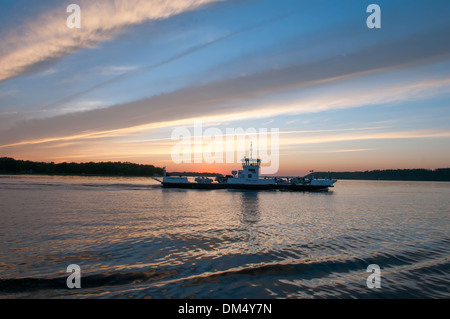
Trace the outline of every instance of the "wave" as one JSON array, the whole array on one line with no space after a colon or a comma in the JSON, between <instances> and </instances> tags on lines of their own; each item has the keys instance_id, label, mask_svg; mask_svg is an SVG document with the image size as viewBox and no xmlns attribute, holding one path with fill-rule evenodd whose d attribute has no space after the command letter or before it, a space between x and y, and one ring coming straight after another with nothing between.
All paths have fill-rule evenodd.
<instances>
[{"instance_id":1,"label":"wave","mask_svg":"<svg viewBox=\"0 0 450 319\"><path fill-rule=\"evenodd\" d=\"M92 288L131 285L137 283L142 283L160 280L171 276L175 276L178 272L175 270L160 271L152 270L146 271L124 272L121 273L100 274L81 276L81 288ZM48 290L69 289L66 283L67 277L62 278L26 278L0 279L0 293L7 293L30 292L44 290Z\"/></svg>"},{"instance_id":2,"label":"wave","mask_svg":"<svg viewBox=\"0 0 450 319\"><path fill-rule=\"evenodd\" d=\"M116 272L82 275L81 280L81 288L94 288L115 287L119 290L132 288L133 284L144 284L145 289L156 289L155 294L165 297L169 295L161 295L162 287L176 287L177 294L192 290L192 288L211 291L210 297L217 293L219 298L229 284L247 285L249 281L266 287L270 286L278 297L286 297L287 293L294 287L296 297L303 296L301 292L318 297L336 297L341 298L352 297L363 298L369 295L382 298L448 298L450 281L448 277L450 266L449 238L445 238L425 246L394 252L375 252L371 255L344 256L340 255L309 259L286 259L274 262L264 262L256 264L246 264L221 270L213 270L217 264L212 260L202 260L202 267L196 268L189 267L165 269L160 267L156 269L139 269L134 271ZM66 283L67 276L60 278L22 278L0 279L0 294L5 295L11 293L32 292L44 290L68 290ZM364 281L367 277L366 269L371 264L377 264L381 267L383 282L390 288L382 291L369 291L365 286ZM291 288L282 289L280 282L291 286ZM228 258L242 257L229 255Z\"/></svg>"},{"instance_id":3,"label":"wave","mask_svg":"<svg viewBox=\"0 0 450 319\"><path fill-rule=\"evenodd\" d=\"M247 265L222 271L206 272L189 276L182 276L183 269L135 271L81 276L81 288L103 288L107 287L128 288L135 284L149 284L147 288L156 287L159 291L162 287L175 286L180 293L182 289L188 289L195 286L201 288L213 284L216 288L209 286L214 290L221 291L230 283L240 282L244 285L250 281L254 283L259 281L265 286L271 286L275 282L283 282L285 286L290 282L298 288L298 296L302 296L302 292L313 291L316 297L337 297L345 298L349 296L363 298L369 295L382 298L399 298L448 297L448 285L450 280L446 277L450 269L450 261L447 255L438 256L435 251L433 260L426 258L419 262L411 260L412 254L406 253L398 255L380 254L372 258L353 258L342 260L325 258L313 261L308 259L287 261L265 264ZM0 279L0 294L32 292L43 290L68 290L65 278L30 278ZM391 281L389 290L375 291L366 289L364 283L361 287L342 282L343 277L354 282L367 277L366 270L370 263L378 263L382 269L382 276L387 275L387 282ZM320 283L316 282L314 287L309 286L308 282L313 279L320 279ZM426 283L426 289L417 289L416 285ZM276 293L281 297L286 297L282 289ZM336 275L341 280L335 281Z\"/></svg>"}]
</instances>

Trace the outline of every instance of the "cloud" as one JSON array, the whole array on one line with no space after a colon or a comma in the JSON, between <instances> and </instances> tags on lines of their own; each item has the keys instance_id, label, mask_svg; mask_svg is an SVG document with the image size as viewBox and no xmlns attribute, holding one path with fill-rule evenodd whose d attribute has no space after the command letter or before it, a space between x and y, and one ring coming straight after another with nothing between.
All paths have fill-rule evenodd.
<instances>
[{"instance_id":1,"label":"cloud","mask_svg":"<svg viewBox=\"0 0 450 319\"><path fill-rule=\"evenodd\" d=\"M2 45L0 60L0 81L38 70L44 66L79 50L96 46L100 42L112 40L130 27L151 20L163 19L187 11L197 9L206 4L216 2L221 0L118 0L112 1L106 0L90 1L84 0L79 2L81 9L81 19L82 27L78 29L69 29L66 25L66 20L69 15L62 7L40 15L35 19L15 29L5 33L0 38Z\"/></svg>"},{"instance_id":2,"label":"cloud","mask_svg":"<svg viewBox=\"0 0 450 319\"><path fill-rule=\"evenodd\" d=\"M298 145L311 144L315 144L335 142L367 140L406 139L435 138L450 138L450 132L446 131L428 130L411 130L409 131L377 132L373 133L338 134L311 136L284 137L279 143L284 147L290 147L298 148Z\"/></svg>"},{"instance_id":3,"label":"cloud","mask_svg":"<svg viewBox=\"0 0 450 319\"><path fill-rule=\"evenodd\" d=\"M141 67L136 66L106 67L100 72L104 75L114 75L114 77L83 90L72 94L50 104L49 106L57 106L69 102L87 94L115 83L145 72L151 71L168 64L193 54L213 45L241 34L279 21L290 16L297 14L299 12L295 10L285 14L283 14L273 18L259 22L253 25L230 32L199 44L196 44L183 51L170 56L163 60L154 64Z\"/></svg>"},{"instance_id":4,"label":"cloud","mask_svg":"<svg viewBox=\"0 0 450 319\"><path fill-rule=\"evenodd\" d=\"M126 73L134 71L140 68L138 67L140 66L126 65L121 65L119 66L109 66L103 67L100 69L100 73L103 75L114 75Z\"/></svg>"},{"instance_id":5,"label":"cloud","mask_svg":"<svg viewBox=\"0 0 450 319\"><path fill-rule=\"evenodd\" d=\"M373 87L364 86L357 91L329 94L325 91L316 90L312 96L282 103L277 100L271 104L268 96L294 90L299 91L305 88L309 91L313 88L363 76L448 59L450 52L450 42L442 41L450 30L443 29L430 33L417 34L412 37L381 43L343 56L331 57L309 63L278 69L270 69L245 76L225 79L195 87L191 87L137 101L105 108L58 116L51 118L26 121L0 133L0 145L7 145L59 139L63 140L89 136L94 137L144 131L157 127L178 125L191 122L195 118L208 118L218 120L239 120L247 118L265 118L285 114L296 114L316 112L389 102L424 98L448 91L450 79L446 78L425 79L413 82L390 84ZM260 102L255 106L255 100Z\"/></svg>"},{"instance_id":6,"label":"cloud","mask_svg":"<svg viewBox=\"0 0 450 319\"><path fill-rule=\"evenodd\" d=\"M120 127L109 127L108 117L114 118L120 114L124 117L128 115L124 112L110 113L111 109L99 109L88 112L82 112L45 119L28 121L21 125L5 131L0 137L0 148L14 146L38 144L62 141L83 140L92 140L146 134L156 129L171 128L178 126L192 126L194 120L203 120L204 124L239 121L250 118L255 119L271 118L288 114L303 114L330 110L351 108L366 105L403 101L418 98L427 98L445 90L450 91L450 78L409 83L385 88L377 87L370 91L350 89L351 94L347 91L335 93L327 92L321 96L306 97L293 103L261 106L257 108L245 110L233 109L221 109L214 114L204 112L195 116L187 117L188 112L178 118L169 116L165 107L152 111L148 110L146 115L153 116L154 120L143 124ZM301 138L285 137L285 141L293 140L292 144L299 143L319 143L357 139L389 138L390 134L378 135L382 133L364 134L364 131L387 128L383 126L376 127L335 129L281 131L281 135L308 135ZM400 138L438 137L447 136L428 132L424 135L394 135ZM136 117L127 120L139 122L140 117L134 110L132 112ZM191 104L182 104L178 110L180 112ZM146 106L145 102L140 101L137 106ZM126 104L130 111L134 109L133 105ZM91 128L94 122L98 123L97 127ZM346 133L337 135L340 131ZM88 113L92 117L85 117ZM163 95L162 102L166 101ZM315 135L314 139L308 136ZM103 121L99 121L103 115ZM327 132L331 133L328 137Z\"/></svg>"}]
</instances>

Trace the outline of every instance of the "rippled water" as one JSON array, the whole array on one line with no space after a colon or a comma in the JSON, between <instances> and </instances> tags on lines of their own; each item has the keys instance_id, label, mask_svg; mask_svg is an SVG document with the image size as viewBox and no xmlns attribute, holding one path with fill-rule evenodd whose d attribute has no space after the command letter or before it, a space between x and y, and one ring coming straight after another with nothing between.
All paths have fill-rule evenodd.
<instances>
[{"instance_id":1,"label":"rippled water","mask_svg":"<svg viewBox=\"0 0 450 319\"><path fill-rule=\"evenodd\" d=\"M339 181L331 191L306 193L276 191L186 190L163 189L152 180L139 178L0 176L0 298L308 298L450 298L450 270L450 183L361 181ZM66 266L77 263L81 268L81 289L68 289L66 285ZM369 289L366 284L369 264L378 264L381 268L381 289Z\"/></svg>"}]
</instances>

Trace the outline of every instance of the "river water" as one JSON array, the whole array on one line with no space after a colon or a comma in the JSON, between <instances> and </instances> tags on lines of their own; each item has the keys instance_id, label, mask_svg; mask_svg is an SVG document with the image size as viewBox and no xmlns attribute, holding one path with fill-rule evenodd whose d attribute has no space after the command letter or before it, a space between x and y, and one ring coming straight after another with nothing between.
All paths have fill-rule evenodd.
<instances>
[{"instance_id":1,"label":"river water","mask_svg":"<svg viewBox=\"0 0 450 319\"><path fill-rule=\"evenodd\" d=\"M163 189L157 182L147 178L32 176L0 176L0 298L397 298L450 298L450 183L383 181L338 181L329 192L312 192ZM66 284L67 268L72 263L81 268L81 289L69 289ZM369 288L367 267L373 264L380 266L380 288Z\"/></svg>"}]
</instances>

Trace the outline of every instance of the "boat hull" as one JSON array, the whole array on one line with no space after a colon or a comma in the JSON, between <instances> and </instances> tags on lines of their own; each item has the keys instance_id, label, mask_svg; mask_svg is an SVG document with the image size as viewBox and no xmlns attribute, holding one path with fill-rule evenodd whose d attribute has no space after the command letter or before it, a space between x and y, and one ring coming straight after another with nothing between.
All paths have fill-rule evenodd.
<instances>
[{"instance_id":1,"label":"boat hull","mask_svg":"<svg viewBox=\"0 0 450 319\"><path fill-rule=\"evenodd\" d=\"M292 184L286 185L274 184L270 185L246 184L239 184L217 183L201 184L203 183L162 183L162 186L166 188L198 189L231 189L254 190L277 190L300 191L324 191L328 190L328 187L332 187L334 186L316 185L296 185Z\"/></svg>"}]
</instances>

